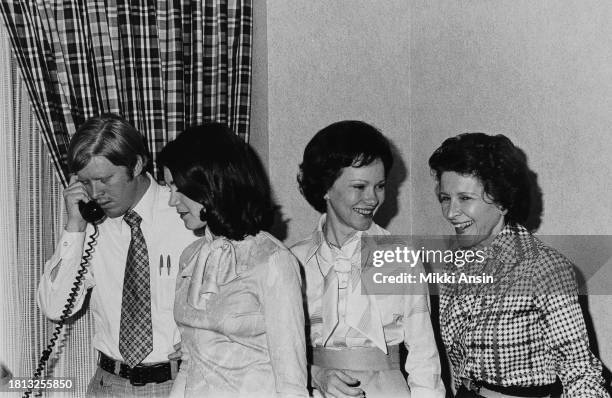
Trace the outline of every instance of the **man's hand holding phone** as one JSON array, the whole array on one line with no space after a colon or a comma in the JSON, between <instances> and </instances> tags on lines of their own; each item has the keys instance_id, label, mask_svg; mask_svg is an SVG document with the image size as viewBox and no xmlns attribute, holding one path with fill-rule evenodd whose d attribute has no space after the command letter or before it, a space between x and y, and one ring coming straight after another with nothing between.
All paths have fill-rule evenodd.
<instances>
[{"instance_id":1,"label":"man's hand holding phone","mask_svg":"<svg viewBox=\"0 0 612 398\"><path fill-rule=\"evenodd\" d=\"M63 193L68 217L65 229L69 232L84 232L88 223L83 219L79 207L79 201L87 202L91 201L83 184L79 182L76 175L71 175L68 186L64 189Z\"/></svg>"}]
</instances>

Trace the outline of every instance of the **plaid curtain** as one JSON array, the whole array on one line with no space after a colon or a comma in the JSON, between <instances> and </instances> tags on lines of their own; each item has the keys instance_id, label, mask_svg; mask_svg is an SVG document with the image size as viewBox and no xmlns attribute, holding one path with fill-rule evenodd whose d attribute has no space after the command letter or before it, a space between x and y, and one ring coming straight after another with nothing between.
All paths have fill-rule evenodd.
<instances>
[{"instance_id":1,"label":"plaid curtain","mask_svg":"<svg viewBox=\"0 0 612 398\"><path fill-rule=\"evenodd\" d=\"M187 126L208 121L225 122L239 135L248 141L250 102L252 21L252 0L0 0L0 9L45 142L49 148L58 174L64 185L68 179L66 157L69 138L88 117L108 112L121 114L146 136L153 161L161 148Z\"/></svg>"}]
</instances>

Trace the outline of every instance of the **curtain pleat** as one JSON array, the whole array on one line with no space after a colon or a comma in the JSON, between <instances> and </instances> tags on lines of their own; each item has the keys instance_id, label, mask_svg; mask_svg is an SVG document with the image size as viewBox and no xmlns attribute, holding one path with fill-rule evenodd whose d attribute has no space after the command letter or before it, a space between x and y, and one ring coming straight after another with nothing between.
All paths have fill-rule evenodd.
<instances>
[{"instance_id":1,"label":"curtain pleat","mask_svg":"<svg viewBox=\"0 0 612 398\"><path fill-rule=\"evenodd\" d=\"M0 320L2 324L0 328L0 361L14 372L19 361L19 356L17 351L19 326L15 320L19 319L16 311L19 307L19 291L13 282L16 278L16 264L17 242L15 238L16 225L15 208L16 204L15 185L15 142L13 134L13 98L10 94L12 89L10 58L2 56L10 53L10 44L7 34L2 30L0 37L0 92L8 94L0 96L0 137L4 137L0 143L0 203L4 204L0 208L0 259L2 259L2 272L0 272Z\"/></svg>"},{"instance_id":2,"label":"curtain pleat","mask_svg":"<svg viewBox=\"0 0 612 398\"><path fill-rule=\"evenodd\" d=\"M4 0L0 3L11 42L11 46L18 62L31 101L33 110L44 134L44 139L53 157L53 162L61 179L64 179L66 168L65 158L69 137L67 129L72 121L65 121L61 111L62 100L59 96L62 90L56 90L57 80L57 70L54 59L53 51L44 35L45 30L50 30L47 21L39 15L39 8L44 11L44 2L38 0L34 1L22 0Z\"/></svg>"}]
</instances>

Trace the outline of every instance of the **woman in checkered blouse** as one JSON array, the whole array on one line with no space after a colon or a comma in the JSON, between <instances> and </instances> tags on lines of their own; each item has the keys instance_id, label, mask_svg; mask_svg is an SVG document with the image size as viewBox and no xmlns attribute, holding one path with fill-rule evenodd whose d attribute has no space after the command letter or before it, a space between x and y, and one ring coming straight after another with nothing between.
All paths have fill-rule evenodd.
<instances>
[{"instance_id":1,"label":"woman in checkered blouse","mask_svg":"<svg viewBox=\"0 0 612 398\"><path fill-rule=\"evenodd\" d=\"M530 193L529 172L524 154L504 135L491 136L483 133L467 133L445 140L428 161L437 181L437 193L443 215L454 226L458 247L484 251L484 261L469 263L460 269L453 265L447 265L449 272L493 276L493 283L449 284L441 286L440 319L443 340L451 363L458 397L550 397L552 385L558 377L563 385L564 397L609 397L603 386L602 365L589 349L589 342L577 296L577 288L571 262L558 252L542 243L524 227L530 207Z\"/></svg>"}]
</instances>

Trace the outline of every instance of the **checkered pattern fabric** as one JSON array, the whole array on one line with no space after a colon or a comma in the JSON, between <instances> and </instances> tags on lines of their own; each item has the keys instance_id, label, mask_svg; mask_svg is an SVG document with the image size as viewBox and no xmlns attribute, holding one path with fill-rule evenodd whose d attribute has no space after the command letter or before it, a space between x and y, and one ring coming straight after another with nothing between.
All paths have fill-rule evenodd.
<instances>
[{"instance_id":1,"label":"checkered pattern fabric","mask_svg":"<svg viewBox=\"0 0 612 398\"><path fill-rule=\"evenodd\" d=\"M90 0L42 1L12 0L0 2L0 9L10 35L12 46L43 134L63 184L67 181L66 157L69 138L87 118L106 112L121 114L146 136L154 163L158 151L187 126L208 121L225 122L238 134L248 141L250 102L252 29L252 0L132 0L128 1Z\"/></svg>"},{"instance_id":2,"label":"checkered pattern fabric","mask_svg":"<svg viewBox=\"0 0 612 398\"><path fill-rule=\"evenodd\" d=\"M453 265L448 265L448 272L493 276L494 284L448 284L441 287L440 318L443 340L453 368L455 382L458 386L462 377L503 386L534 386L552 384L559 376L564 388L564 397L609 397L603 388L602 365L591 352L582 313L577 298L577 289L571 262L553 249L546 246L521 226L506 226L486 251L486 262L468 264L460 269Z\"/></svg>"},{"instance_id":3,"label":"checkered pattern fabric","mask_svg":"<svg viewBox=\"0 0 612 398\"><path fill-rule=\"evenodd\" d=\"M128 251L124 280L121 312L119 349L126 363L132 367L141 363L153 349L153 338L151 312L151 300L150 283L149 260L147 248L140 226L142 219L135 211L131 210L125 214L124 219L131 229L131 239Z\"/></svg>"}]
</instances>

